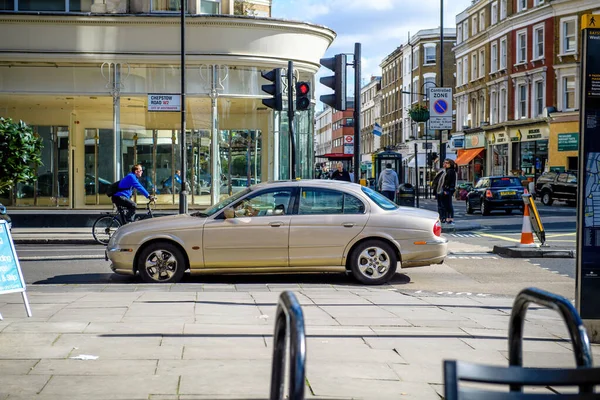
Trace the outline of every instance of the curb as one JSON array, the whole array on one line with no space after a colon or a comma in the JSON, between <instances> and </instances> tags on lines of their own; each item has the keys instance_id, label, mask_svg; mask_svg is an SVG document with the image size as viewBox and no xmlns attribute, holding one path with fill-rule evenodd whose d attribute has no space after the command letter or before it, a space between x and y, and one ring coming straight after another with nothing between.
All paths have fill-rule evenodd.
<instances>
[{"instance_id":1,"label":"curb","mask_svg":"<svg viewBox=\"0 0 600 400\"><path fill-rule=\"evenodd\" d=\"M79 239L75 238L13 238L13 243L16 244L90 244L101 245L93 239L83 238Z\"/></svg>"},{"instance_id":2,"label":"curb","mask_svg":"<svg viewBox=\"0 0 600 400\"><path fill-rule=\"evenodd\" d=\"M514 247L494 246L492 252L492 253L513 258L575 258L575 250L555 249L551 249L542 247L538 248L524 248Z\"/></svg>"},{"instance_id":3,"label":"curb","mask_svg":"<svg viewBox=\"0 0 600 400\"><path fill-rule=\"evenodd\" d=\"M73 256L33 256L19 257L19 261L52 261L73 260L85 260L100 259L105 260L105 255L75 255Z\"/></svg>"}]
</instances>

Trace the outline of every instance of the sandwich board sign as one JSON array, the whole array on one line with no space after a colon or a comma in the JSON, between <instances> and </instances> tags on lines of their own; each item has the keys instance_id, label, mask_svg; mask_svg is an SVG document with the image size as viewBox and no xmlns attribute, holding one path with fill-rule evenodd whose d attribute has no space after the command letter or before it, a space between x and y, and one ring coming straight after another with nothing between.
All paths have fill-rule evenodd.
<instances>
[{"instance_id":1,"label":"sandwich board sign","mask_svg":"<svg viewBox=\"0 0 600 400\"><path fill-rule=\"evenodd\" d=\"M10 231L5 221L0 219L0 294L21 292L28 317L32 316L29 304L25 291L25 283ZM0 321L2 317L0 314Z\"/></svg>"}]
</instances>

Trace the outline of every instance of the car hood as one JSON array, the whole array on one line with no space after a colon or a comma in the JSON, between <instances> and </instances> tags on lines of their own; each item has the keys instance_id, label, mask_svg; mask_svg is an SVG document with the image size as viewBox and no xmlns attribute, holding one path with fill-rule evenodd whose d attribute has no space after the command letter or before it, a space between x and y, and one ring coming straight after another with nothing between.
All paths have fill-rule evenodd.
<instances>
[{"instance_id":1,"label":"car hood","mask_svg":"<svg viewBox=\"0 0 600 400\"><path fill-rule=\"evenodd\" d=\"M187 214L177 214L179 215L157 217L131 223L121 227L115 233L110 240L109 245L114 244L141 244L147 237L165 234L170 237L174 230L197 229L204 225L206 218L202 217L194 217Z\"/></svg>"}]
</instances>

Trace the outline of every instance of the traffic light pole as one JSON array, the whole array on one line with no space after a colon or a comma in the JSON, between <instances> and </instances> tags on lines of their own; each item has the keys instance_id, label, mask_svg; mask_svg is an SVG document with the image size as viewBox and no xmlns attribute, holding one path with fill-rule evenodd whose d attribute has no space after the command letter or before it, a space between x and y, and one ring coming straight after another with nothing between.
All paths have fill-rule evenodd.
<instances>
[{"instance_id":1,"label":"traffic light pole","mask_svg":"<svg viewBox=\"0 0 600 400\"><path fill-rule=\"evenodd\" d=\"M295 140L294 111L294 101L293 90L294 86L293 81L293 61L288 61L287 75L288 91L288 107L287 111L290 148L290 178L294 181L296 178L296 157Z\"/></svg>"},{"instance_id":2,"label":"traffic light pole","mask_svg":"<svg viewBox=\"0 0 600 400\"><path fill-rule=\"evenodd\" d=\"M361 121L361 101L360 97L361 89L361 43L355 43L354 60L355 79L354 98L354 183L360 183L360 143Z\"/></svg>"},{"instance_id":3,"label":"traffic light pole","mask_svg":"<svg viewBox=\"0 0 600 400\"><path fill-rule=\"evenodd\" d=\"M181 82L181 138L180 142L181 160L181 188L179 198L179 213L184 214L188 212L187 193L187 156L186 133L186 102L185 98L186 92L185 84L186 80L185 71L186 62L185 55L185 37L186 31L185 20L186 2L182 2L181 5Z\"/></svg>"}]
</instances>

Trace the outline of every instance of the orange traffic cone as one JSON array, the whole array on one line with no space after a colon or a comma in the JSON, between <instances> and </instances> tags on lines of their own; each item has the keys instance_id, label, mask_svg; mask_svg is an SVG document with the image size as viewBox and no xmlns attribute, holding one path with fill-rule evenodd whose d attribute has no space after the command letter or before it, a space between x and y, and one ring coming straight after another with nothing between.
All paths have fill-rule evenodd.
<instances>
[{"instance_id":1,"label":"orange traffic cone","mask_svg":"<svg viewBox=\"0 0 600 400\"><path fill-rule=\"evenodd\" d=\"M523 219L522 228L521 238L520 242L516 247L538 247L538 245L534 243L534 240L530 218L529 205L526 204L524 207Z\"/></svg>"}]
</instances>

